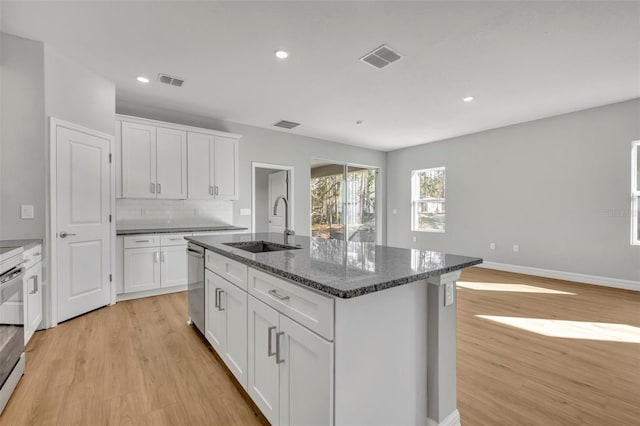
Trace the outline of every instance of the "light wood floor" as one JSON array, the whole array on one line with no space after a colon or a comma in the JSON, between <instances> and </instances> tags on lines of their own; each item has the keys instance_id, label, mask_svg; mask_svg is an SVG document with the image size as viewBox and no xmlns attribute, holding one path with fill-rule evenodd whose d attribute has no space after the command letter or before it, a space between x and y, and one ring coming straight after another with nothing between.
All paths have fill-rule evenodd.
<instances>
[{"instance_id":1,"label":"light wood floor","mask_svg":"<svg viewBox=\"0 0 640 426\"><path fill-rule=\"evenodd\" d=\"M464 271L458 286L458 404L464 426L487 425L640 425L640 343L629 343L640 339L640 293L472 268ZM248 425L265 423L231 380L230 375L194 331L186 323L186 292L119 303L64 323L53 329L36 333L27 347L27 371L0 419L0 425ZM540 333L568 335L574 338L552 337Z\"/></svg>"}]
</instances>

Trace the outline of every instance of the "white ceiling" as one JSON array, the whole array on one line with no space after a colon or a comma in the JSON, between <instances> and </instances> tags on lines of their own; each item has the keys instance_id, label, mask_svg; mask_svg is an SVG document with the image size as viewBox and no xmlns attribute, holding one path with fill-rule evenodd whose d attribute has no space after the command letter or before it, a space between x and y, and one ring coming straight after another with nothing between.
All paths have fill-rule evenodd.
<instances>
[{"instance_id":1,"label":"white ceiling","mask_svg":"<svg viewBox=\"0 0 640 426\"><path fill-rule=\"evenodd\" d=\"M272 124L282 119L303 123L298 128L286 131L385 151L634 98L640 97L640 2L400 2L267 2L148 2L6 2L2 3L2 31L45 42L116 83L118 99L273 129ZM359 61L360 57L385 42L406 56L381 71ZM186 79L182 89L159 84L154 77L161 72ZM272 53L282 47L292 55L285 61L278 61ZM136 75L148 75L153 81L145 87L136 81ZM467 94L477 97L471 104L460 101Z\"/></svg>"}]
</instances>

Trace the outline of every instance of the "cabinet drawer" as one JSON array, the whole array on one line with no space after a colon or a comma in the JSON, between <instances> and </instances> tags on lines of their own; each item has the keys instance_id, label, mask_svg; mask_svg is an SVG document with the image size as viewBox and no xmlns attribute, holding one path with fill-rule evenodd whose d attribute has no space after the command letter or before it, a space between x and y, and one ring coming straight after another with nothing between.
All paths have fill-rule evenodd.
<instances>
[{"instance_id":1,"label":"cabinet drawer","mask_svg":"<svg viewBox=\"0 0 640 426\"><path fill-rule=\"evenodd\" d=\"M334 299L303 288L295 284L249 267L248 276L248 289L249 293L301 324L329 340L333 340L334 328Z\"/></svg>"},{"instance_id":2,"label":"cabinet drawer","mask_svg":"<svg viewBox=\"0 0 640 426\"><path fill-rule=\"evenodd\" d=\"M28 269L42 261L42 245L37 245L23 252L23 258L25 262L25 267Z\"/></svg>"},{"instance_id":3,"label":"cabinet drawer","mask_svg":"<svg viewBox=\"0 0 640 426\"><path fill-rule=\"evenodd\" d=\"M248 266L211 251L206 250L205 259L205 267L221 276L247 292L247 274Z\"/></svg>"},{"instance_id":4,"label":"cabinet drawer","mask_svg":"<svg viewBox=\"0 0 640 426\"><path fill-rule=\"evenodd\" d=\"M161 246L187 245L187 241L183 238L186 236L191 236L191 234L164 234L160 236L160 242Z\"/></svg>"},{"instance_id":5,"label":"cabinet drawer","mask_svg":"<svg viewBox=\"0 0 640 426\"><path fill-rule=\"evenodd\" d=\"M139 235L135 236L128 236L124 238L124 249L133 248L156 247L160 245L160 238L156 235Z\"/></svg>"}]
</instances>

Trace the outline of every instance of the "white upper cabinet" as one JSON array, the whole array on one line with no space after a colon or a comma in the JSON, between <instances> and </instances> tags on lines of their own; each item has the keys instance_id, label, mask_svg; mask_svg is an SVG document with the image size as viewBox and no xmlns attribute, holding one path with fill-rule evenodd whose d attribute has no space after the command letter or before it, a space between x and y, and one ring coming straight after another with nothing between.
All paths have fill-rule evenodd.
<instances>
[{"instance_id":1,"label":"white upper cabinet","mask_svg":"<svg viewBox=\"0 0 640 426\"><path fill-rule=\"evenodd\" d=\"M188 132L187 138L188 142L188 198L193 199L214 199L215 195L214 192L212 166L212 160L214 153L215 136L211 135L193 132Z\"/></svg>"},{"instance_id":2,"label":"white upper cabinet","mask_svg":"<svg viewBox=\"0 0 640 426\"><path fill-rule=\"evenodd\" d=\"M194 132L188 132L189 179L189 199L198 199L237 200L239 192L238 171L238 139Z\"/></svg>"},{"instance_id":3,"label":"white upper cabinet","mask_svg":"<svg viewBox=\"0 0 640 426\"><path fill-rule=\"evenodd\" d=\"M156 192L155 188L156 178L156 128L152 126L134 123L122 122L122 175L123 197L128 198L156 198Z\"/></svg>"},{"instance_id":4,"label":"white upper cabinet","mask_svg":"<svg viewBox=\"0 0 640 426\"><path fill-rule=\"evenodd\" d=\"M238 142L240 135L120 115L116 123L116 198L123 198L236 200L239 198L239 178L238 169L239 153Z\"/></svg>"},{"instance_id":5,"label":"white upper cabinet","mask_svg":"<svg viewBox=\"0 0 640 426\"><path fill-rule=\"evenodd\" d=\"M157 165L156 190L157 198L164 199L187 199L187 136L185 131L162 128L157 128L156 135L157 144L156 153Z\"/></svg>"},{"instance_id":6,"label":"white upper cabinet","mask_svg":"<svg viewBox=\"0 0 640 426\"><path fill-rule=\"evenodd\" d=\"M237 200L239 195L238 162L238 141L232 138L215 136L215 148L213 164L214 172L214 185L216 198L222 200Z\"/></svg>"}]
</instances>

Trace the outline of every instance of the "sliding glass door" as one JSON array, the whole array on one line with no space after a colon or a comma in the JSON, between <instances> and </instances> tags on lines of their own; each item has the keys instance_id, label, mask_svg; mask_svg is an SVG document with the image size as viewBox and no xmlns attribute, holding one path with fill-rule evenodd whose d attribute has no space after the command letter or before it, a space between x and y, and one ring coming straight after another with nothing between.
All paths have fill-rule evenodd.
<instances>
[{"instance_id":1,"label":"sliding glass door","mask_svg":"<svg viewBox=\"0 0 640 426\"><path fill-rule=\"evenodd\" d=\"M348 164L343 164L314 160L311 165L311 236L330 239L340 239L350 241L377 242L377 168Z\"/></svg>"}]
</instances>

